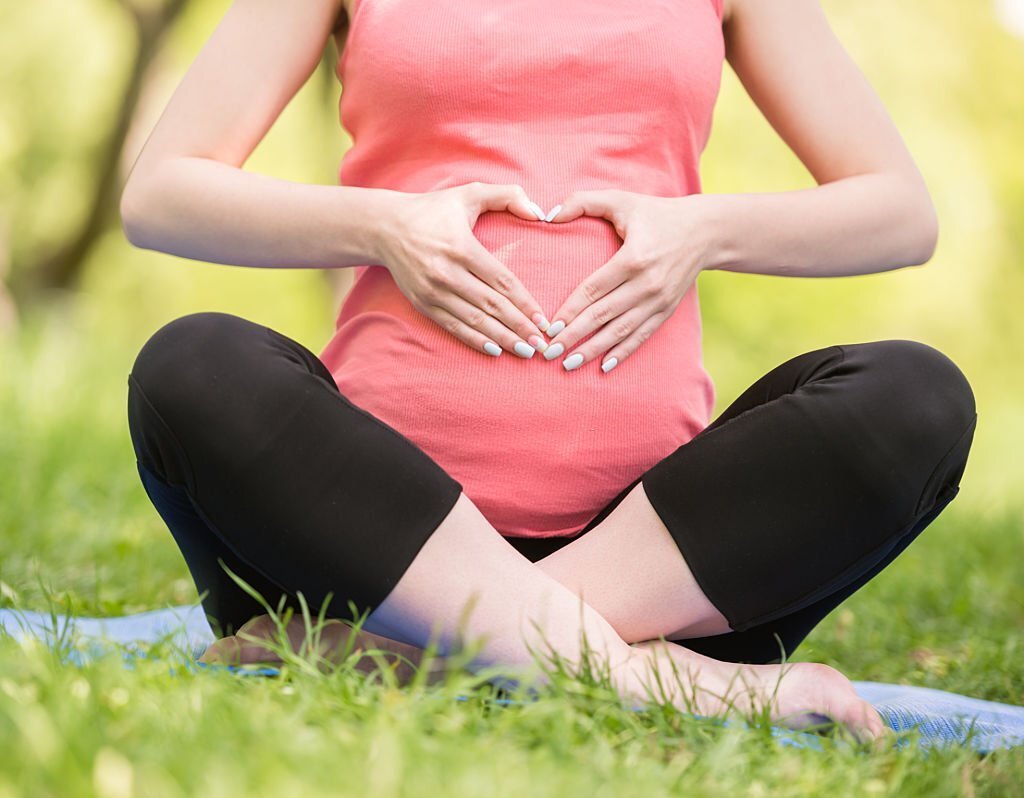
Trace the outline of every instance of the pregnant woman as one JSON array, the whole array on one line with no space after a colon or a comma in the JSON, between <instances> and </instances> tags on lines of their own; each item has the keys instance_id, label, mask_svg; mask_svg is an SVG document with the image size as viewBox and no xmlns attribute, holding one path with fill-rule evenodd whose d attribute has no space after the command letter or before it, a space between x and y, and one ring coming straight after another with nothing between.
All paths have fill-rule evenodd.
<instances>
[{"instance_id":1,"label":"pregnant woman","mask_svg":"<svg viewBox=\"0 0 1024 798\"><path fill-rule=\"evenodd\" d=\"M869 737L882 732L881 720L841 673L822 664L783 662L823 617L897 557L957 494L977 420L972 389L954 362L926 343L908 340L847 342L795 355L761 375L713 421L714 387L702 364L697 275L706 268L802 277L864 274L927 262L935 249L937 220L925 183L881 104L833 34L816 0L505 0L238 0L229 10L172 97L128 178L120 209L131 243L202 261L254 267L355 268L355 281L321 354L258 322L221 312L195 312L163 324L143 345L128 376L129 427L144 488L183 552L219 638L207 661L263 622L264 608L228 575L229 569L273 604L302 596L336 620L367 611L366 633L412 652L439 638L443 654L477 639L479 664L526 665L538 649L578 662L583 635L625 694L641 702L655 675L688 674L693 693L670 687L671 700L714 713L732 684L740 711L767 704L780 723L804 712L828 716ZM701 194L699 170L726 57L760 110L816 178L815 188L770 194ZM313 70L330 36L338 44L342 125L353 135L335 186L298 184L241 170L253 149Z\"/></svg>"}]
</instances>

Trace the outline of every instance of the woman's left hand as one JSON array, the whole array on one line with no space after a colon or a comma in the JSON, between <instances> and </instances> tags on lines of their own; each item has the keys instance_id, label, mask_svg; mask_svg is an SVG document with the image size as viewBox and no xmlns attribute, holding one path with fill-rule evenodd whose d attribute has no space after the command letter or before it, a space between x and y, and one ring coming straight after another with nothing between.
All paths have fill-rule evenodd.
<instances>
[{"instance_id":1,"label":"woman's left hand","mask_svg":"<svg viewBox=\"0 0 1024 798\"><path fill-rule=\"evenodd\" d=\"M575 288L552 317L553 325L562 320L565 326L550 339L544 354L548 360L569 353L562 363L568 371L601 356L602 368L607 372L626 359L668 318L690 289L705 262L709 241L701 215L703 194L674 197L658 197L614 189L576 191L564 201L551 223L567 223L583 215L604 218L612 223L623 243L616 253ZM573 351L574 345L595 331L594 336Z\"/></svg>"}]
</instances>

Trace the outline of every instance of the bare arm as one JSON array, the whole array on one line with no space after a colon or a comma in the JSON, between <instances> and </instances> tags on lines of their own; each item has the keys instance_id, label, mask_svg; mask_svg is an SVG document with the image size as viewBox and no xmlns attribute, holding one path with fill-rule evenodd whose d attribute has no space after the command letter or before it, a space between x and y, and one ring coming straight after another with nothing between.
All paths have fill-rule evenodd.
<instances>
[{"instance_id":1,"label":"bare arm","mask_svg":"<svg viewBox=\"0 0 1024 798\"><path fill-rule=\"evenodd\" d=\"M927 262L933 255L937 238L937 218L928 189L892 120L864 76L834 34L817 0L728 0L724 26L728 60L753 101L818 182L815 188L773 193L705 195L706 226L711 239L709 269L793 276L836 276L883 271Z\"/></svg>"},{"instance_id":2,"label":"bare arm","mask_svg":"<svg viewBox=\"0 0 1024 798\"><path fill-rule=\"evenodd\" d=\"M337 267L376 262L372 238L377 208L392 192L381 189L304 184L241 170L242 166L284 108L311 75L344 7L342 0L235 0L181 81L134 164L122 194L120 212L125 233L131 244L188 258L232 265L260 267Z\"/></svg>"}]
</instances>

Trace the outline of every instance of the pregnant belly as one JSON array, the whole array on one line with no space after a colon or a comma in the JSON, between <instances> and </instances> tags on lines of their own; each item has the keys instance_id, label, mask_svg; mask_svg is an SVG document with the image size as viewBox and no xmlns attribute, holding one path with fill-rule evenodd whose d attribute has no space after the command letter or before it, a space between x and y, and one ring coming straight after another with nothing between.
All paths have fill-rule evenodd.
<instances>
[{"instance_id":1,"label":"pregnant belly","mask_svg":"<svg viewBox=\"0 0 1024 798\"><path fill-rule=\"evenodd\" d=\"M713 387L701 363L700 322L696 289L692 289L670 318L627 359L606 375L599 367L600 357L568 373L557 358L548 362L539 352L527 360L507 351L496 358L470 348L411 306L383 266L364 267L340 312L335 334L320 355L344 395L414 442L463 485L464 491L502 535L539 537L574 534L627 484L706 426L714 399ZM622 245L608 221L586 217L561 225L527 222L504 212L482 215L474 231L483 245L516 274L550 318L573 289Z\"/></svg>"}]
</instances>

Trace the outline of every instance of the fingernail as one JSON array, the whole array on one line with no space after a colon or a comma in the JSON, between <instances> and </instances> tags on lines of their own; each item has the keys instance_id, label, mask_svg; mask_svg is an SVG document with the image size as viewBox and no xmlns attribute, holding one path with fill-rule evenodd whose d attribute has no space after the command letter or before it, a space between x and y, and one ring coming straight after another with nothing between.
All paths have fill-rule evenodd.
<instances>
[{"instance_id":1,"label":"fingernail","mask_svg":"<svg viewBox=\"0 0 1024 798\"><path fill-rule=\"evenodd\" d=\"M560 204L554 207L544 219L545 221L550 222L558 214L562 207L562 205Z\"/></svg>"},{"instance_id":2,"label":"fingernail","mask_svg":"<svg viewBox=\"0 0 1024 798\"><path fill-rule=\"evenodd\" d=\"M528 338L528 342L536 349L543 352L548 348L548 344L541 337L536 335L533 335Z\"/></svg>"},{"instance_id":3,"label":"fingernail","mask_svg":"<svg viewBox=\"0 0 1024 798\"><path fill-rule=\"evenodd\" d=\"M537 216L539 220L547 221L544 214L543 210L535 202L529 201L527 204L531 211Z\"/></svg>"},{"instance_id":4,"label":"fingernail","mask_svg":"<svg viewBox=\"0 0 1024 798\"><path fill-rule=\"evenodd\" d=\"M563 367L568 371L576 368L581 365L584 359L583 355L579 353L575 353L563 361Z\"/></svg>"},{"instance_id":5,"label":"fingernail","mask_svg":"<svg viewBox=\"0 0 1024 798\"><path fill-rule=\"evenodd\" d=\"M515 353L521 357L526 358L532 357L536 350L533 347L522 341L517 341L514 346Z\"/></svg>"},{"instance_id":6,"label":"fingernail","mask_svg":"<svg viewBox=\"0 0 1024 798\"><path fill-rule=\"evenodd\" d=\"M531 317L534 322L542 332L547 330L550 325L549 321L540 313L536 313Z\"/></svg>"},{"instance_id":7,"label":"fingernail","mask_svg":"<svg viewBox=\"0 0 1024 798\"><path fill-rule=\"evenodd\" d=\"M555 322L551 324L545 332L550 337L554 337L564 329L566 325L564 321L560 320L556 320Z\"/></svg>"},{"instance_id":8,"label":"fingernail","mask_svg":"<svg viewBox=\"0 0 1024 798\"><path fill-rule=\"evenodd\" d=\"M487 341L484 345L484 351L490 355L495 356L501 355L502 351L500 347L491 341Z\"/></svg>"},{"instance_id":9,"label":"fingernail","mask_svg":"<svg viewBox=\"0 0 1024 798\"><path fill-rule=\"evenodd\" d=\"M560 342L548 347L543 356L548 360L556 358L564 352L564 345Z\"/></svg>"},{"instance_id":10,"label":"fingernail","mask_svg":"<svg viewBox=\"0 0 1024 798\"><path fill-rule=\"evenodd\" d=\"M613 369L617 364L617 357L611 357L602 363L601 369L606 373Z\"/></svg>"}]
</instances>

